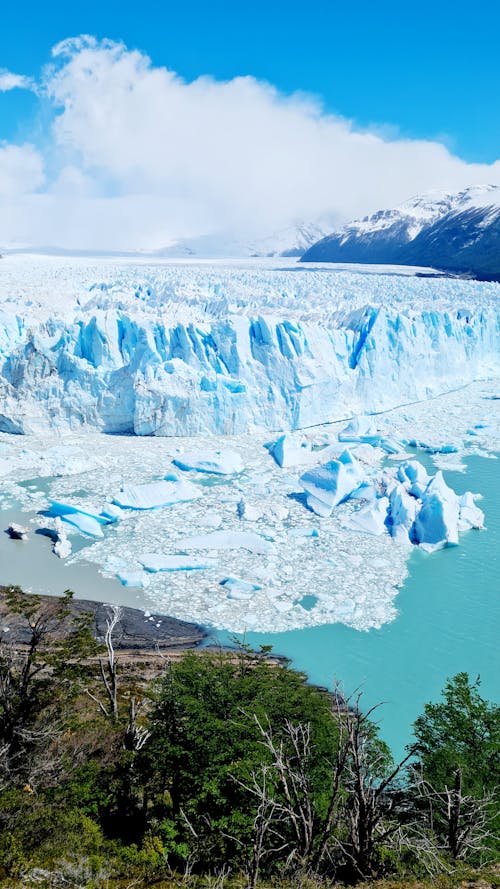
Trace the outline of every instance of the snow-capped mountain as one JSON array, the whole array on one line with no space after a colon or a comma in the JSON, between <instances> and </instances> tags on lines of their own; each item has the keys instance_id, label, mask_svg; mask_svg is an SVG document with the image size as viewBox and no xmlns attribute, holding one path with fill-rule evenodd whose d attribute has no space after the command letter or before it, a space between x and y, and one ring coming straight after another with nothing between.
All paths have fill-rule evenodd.
<instances>
[{"instance_id":1,"label":"snow-capped mountain","mask_svg":"<svg viewBox=\"0 0 500 889\"><path fill-rule=\"evenodd\" d=\"M473 186L456 194L432 193L412 199L391 210L381 210L361 220L350 223L314 244L301 258L306 262L315 261L365 263L387 263L436 267L452 272L470 274L485 280L500 280L500 186Z\"/></svg>"},{"instance_id":2,"label":"snow-capped mountain","mask_svg":"<svg viewBox=\"0 0 500 889\"><path fill-rule=\"evenodd\" d=\"M283 257L300 256L314 244L331 230L332 220L293 224L266 237L240 238L227 233L220 233L185 239L180 239L174 244L154 253L158 256L177 258L192 257L206 258Z\"/></svg>"}]
</instances>

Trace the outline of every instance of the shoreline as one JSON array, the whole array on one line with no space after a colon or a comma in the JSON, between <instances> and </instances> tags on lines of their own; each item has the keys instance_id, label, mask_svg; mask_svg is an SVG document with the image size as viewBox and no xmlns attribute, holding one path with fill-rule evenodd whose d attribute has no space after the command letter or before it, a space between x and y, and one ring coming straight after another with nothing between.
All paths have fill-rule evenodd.
<instances>
[{"instance_id":1,"label":"shoreline","mask_svg":"<svg viewBox=\"0 0 500 889\"><path fill-rule=\"evenodd\" d=\"M133 659L141 657L169 656L200 647L203 642L209 638L209 631L199 625L160 614L153 614L128 606L116 606L103 602L73 598L69 604L68 623L86 613L91 615L91 632L97 642L103 644L106 630L106 620L114 608L118 609L120 615L113 634L114 649L122 655ZM20 647L27 644L29 633L19 616L14 614L9 610L5 597L5 588L4 584L0 588L0 638ZM45 604L60 596L41 595L37 597ZM38 594L26 592L27 596Z\"/></svg>"}]
</instances>

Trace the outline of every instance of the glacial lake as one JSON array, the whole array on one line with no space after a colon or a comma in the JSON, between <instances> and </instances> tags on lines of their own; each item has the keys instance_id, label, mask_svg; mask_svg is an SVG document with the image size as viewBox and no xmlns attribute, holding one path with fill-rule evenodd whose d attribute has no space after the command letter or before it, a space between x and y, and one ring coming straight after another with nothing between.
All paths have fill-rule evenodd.
<instances>
[{"instance_id":1,"label":"glacial lake","mask_svg":"<svg viewBox=\"0 0 500 889\"><path fill-rule=\"evenodd\" d=\"M473 456L466 460L466 473L445 471L446 481L459 493L469 490L484 494L480 504L486 515L486 531L461 534L460 545L431 554L413 551L409 563L409 574L396 600L398 617L380 629L360 632L338 624L278 633L248 633L244 640L252 646L272 645L274 653L289 657L294 667L304 671L312 682L329 687L336 678L342 681L347 692L361 687L365 706L384 701L378 713L382 736L390 745L395 756L400 756L411 737L411 725L427 701L437 699L446 679L462 670L481 677L483 694L492 699L500 700L500 647L498 643L500 622L500 464L497 460ZM60 592L69 587L81 598L89 598L144 608L144 600L140 590L123 587L117 580L103 577L92 564L79 562L66 566L52 554L49 540L41 534L31 534L29 542L17 542L0 533L1 582L16 583L37 592ZM11 520L23 523L23 514L17 509L1 512L3 530ZM213 632L209 641L227 644L230 637L222 632ZM42 489L44 480L38 480L36 487ZM78 548L86 544L82 537L78 542Z\"/></svg>"},{"instance_id":2,"label":"glacial lake","mask_svg":"<svg viewBox=\"0 0 500 889\"><path fill-rule=\"evenodd\" d=\"M411 741L411 726L426 702L438 698L447 678L464 670L472 677L481 676L482 695L500 701L500 465L498 460L472 456L466 460L466 472L445 472L446 482L460 494L468 490L484 494L479 504L485 513L485 532L471 531L460 536L460 545L431 554L413 550L409 563L409 575L396 600L398 618L379 629L360 632L339 624L316 627L276 634L247 633L245 640L250 646L272 645L274 652L290 658L292 665L306 673L311 682L330 687L337 678L348 692L361 688L365 707L384 702L377 715L382 736L397 757L404 755L405 745ZM228 641L224 634L219 634L220 642Z\"/></svg>"}]
</instances>

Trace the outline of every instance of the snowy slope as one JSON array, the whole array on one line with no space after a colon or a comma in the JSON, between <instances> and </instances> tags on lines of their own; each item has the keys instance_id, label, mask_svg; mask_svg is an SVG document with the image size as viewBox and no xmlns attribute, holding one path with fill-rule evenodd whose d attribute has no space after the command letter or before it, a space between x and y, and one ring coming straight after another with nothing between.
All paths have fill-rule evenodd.
<instances>
[{"instance_id":1,"label":"snowy slope","mask_svg":"<svg viewBox=\"0 0 500 889\"><path fill-rule=\"evenodd\" d=\"M433 280L308 269L275 270L270 260L241 263L130 263L15 256L1 260L0 359L0 430L21 433L49 429L97 430L152 435L238 434L260 430L298 429L431 397L471 381L499 374L500 339L497 285L445 279Z\"/></svg>"},{"instance_id":2,"label":"snowy slope","mask_svg":"<svg viewBox=\"0 0 500 889\"><path fill-rule=\"evenodd\" d=\"M381 210L371 216L351 223L316 243L303 256L304 261L395 263L435 267L459 273L468 273L487 280L500 279L500 186L479 186L469 188L457 194L430 194L415 198L392 210Z\"/></svg>"},{"instance_id":3,"label":"snowy slope","mask_svg":"<svg viewBox=\"0 0 500 889\"><path fill-rule=\"evenodd\" d=\"M195 258L262 257L281 256L285 257L300 256L311 246L326 235L332 226L331 220L317 222L299 223L276 232L269 236L243 239L224 233L201 236L197 238L181 239L174 244L155 253L156 256L176 258L190 257Z\"/></svg>"}]
</instances>

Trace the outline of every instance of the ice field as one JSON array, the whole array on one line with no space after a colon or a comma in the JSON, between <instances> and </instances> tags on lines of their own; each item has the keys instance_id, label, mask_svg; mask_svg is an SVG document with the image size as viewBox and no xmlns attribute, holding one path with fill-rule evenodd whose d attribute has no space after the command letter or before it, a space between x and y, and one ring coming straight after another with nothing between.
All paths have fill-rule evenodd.
<instances>
[{"instance_id":1,"label":"ice field","mask_svg":"<svg viewBox=\"0 0 500 889\"><path fill-rule=\"evenodd\" d=\"M302 267L290 262L181 263L19 256L2 258L0 268L0 507L21 509L29 529L45 528L59 535L59 553L72 565L92 563L104 576L116 578L142 607L232 631L278 631L340 622L359 630L378 627L394 618L412 547L432 551L453 544L485 523L475 491L458 498L446 483L446 469L461 469L463 456L477 454L494 459L499 447L499 285L385 273Z\"/></svg>"}]
</instances>

